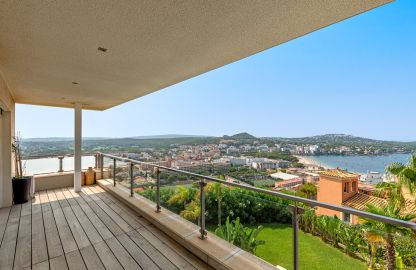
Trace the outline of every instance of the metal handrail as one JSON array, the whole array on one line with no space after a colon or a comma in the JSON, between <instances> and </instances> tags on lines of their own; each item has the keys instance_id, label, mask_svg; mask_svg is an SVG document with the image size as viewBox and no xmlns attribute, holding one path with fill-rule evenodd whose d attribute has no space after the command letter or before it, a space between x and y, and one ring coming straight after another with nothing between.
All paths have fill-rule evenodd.
<instances>
[{"instance_id":1,"label":"metal handrail","mask_svg":"<svg viewBox=\"0 0 416 270\"><path fill-rule=\"evenodd\" d=\"M393 225L398 226L409 228L416 231L416 223L397 219L384 216L363 211L351 208L328 203L321 202L284 193L259 188L251 186L247 186L236 183L226 181L213 177L185 171L160 165L150 163L127 158L124 158L108 154L100 153L99 154L108 158L116 159L125 162L130 162L139 165L146 165L165 170L180 173L199 178L214 182L220 183L225 185L237 187L245 189L278 197L284 199L306 204L306 205L314 207L320 207L329 209L350 214L383 222Z\"/></svg>"},{"instance_id":2,"label":"metal handrail","mask_svg":"<svg viewBox=\"0 0 416 270\"><path fill-rule=\"evenodd\" d=\"M293 269L298 270L298 232L299 228L298 219L298 214L302 213L302 208L298 207L298 203L302 203L314 207L320 207L371 219L397 226L408 228L416 231L416 223L401 220L375 214L333 204L320 202L313 200L274 191L248 186L226 181L213 177L185 171L147 162L140 161L132 159L120 157L108 154L98 153L98 157L100 157L101 163L100 161L101 176L103 176L103 170L104 164L103 159L106 157L114 160L114 166L116 160L128 163L130 180L130 196L134 196L133 191L133 184L134 180L133 171L134 164L150 166L156 168L157 179L156 192L156 211L158 214L161 210L160 203L160 169L183 174L201 179L200 183L200 203L201 211L199 219L200 227L200 237L203 241L207 236L207 232L205 226L205 193L204 188L206 184L205 180L219 183L227 185L266 194L295 202L294 205L289 205L292 215L293 237ZM115 187L115 166L113 169L114 176L113 174L114 185Z\"/></svg>"}]
</instances>

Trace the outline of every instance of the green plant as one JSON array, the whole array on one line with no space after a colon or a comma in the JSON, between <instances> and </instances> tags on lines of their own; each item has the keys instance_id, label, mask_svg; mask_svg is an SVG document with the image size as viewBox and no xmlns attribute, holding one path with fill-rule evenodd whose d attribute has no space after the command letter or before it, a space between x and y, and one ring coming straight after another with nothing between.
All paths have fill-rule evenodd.
<instances>
[{"instance_id":1,"label":"green plant","mask_svg":"<svg viewBox=\"0 0 416 270\"><path fill-rule=\"evenodd\" d=\"M384 243L384 250L385 248L384 256L386 263L386 268L389 270L395 269L396 259L395 245L394 238L395 235L408 235L411 233L410 229L405 228L396 226L386 223L366 218L362 218L363 225L367 232L376 237L378 236L382 238ZM416 217L416 214L401 214L401 209L394 201L390 201L387 205L383 207L379 207L370 204L366 206L366 211L372 213L385 216L402 220L408 221Z\"/></svg>"},{"instance_id":2,"label":"green plant","mask_svg":"<svg viewBox=\"0 0 416 270\"><path fill-rule=\"evenodd\" d=\"M408 165L403 164L398 162L395 162L391 164L386 167L386 171L397 178L399 182L399 184L404 186L408 188L411 194L415 194L416 192L416 154L412 154Z\"/></svg>"},{"instance_id":3,"label":"green plant","mask_svg":"<svg viewBox=\"0 0 416 270\"><path fill-rule=\"evenodd\" d=\"M348 255L355 257L357 253L364 252L365 252L367 244L365 241L363 236L363 232L360 226L349 225L345 224L341 229L339 235L339 239L341 244L345 247L344 250Z\"/></svg>"},{"instance_id":4,"label":"green plant","mask_svg":"<svg viewBox=\"0 0 416 270\"><path fill-rule=\"evenodd\" d=\"M199 219L201 211L200 205L196 201L192 201L186 205L184 210L180 212L180 216L188 220L199 224Z\"/></svg>"},{"instance_id":5,"label":"green plant","mask_svg":"<svg viewBox=\"0 0 416 270\"><path fill-rule=\"evenodd\" d=\"M218 226L221 226L221 218L222 214L221 207L221 203L224 195L222 183L211 183L209 184L208 185L208 189L206 190L211 190L214 194L215 195L215 199L217 202L217 210L218 222Z\"/></svg>"},{"instance_id":6,"label":"green plant","mask_svg":"<svg viewBox=\"0 0 416 270\"><path fill-rule=\"evenodd\" d=\"M219 227L215 230L215 234L220 237L237 246L251 253L254 253L258 246L266 244L264 240L257 240L258 235L263 228L261 225L255 228L251 229L243 226L240 222L239 216L235 220L230 222L229 216L227 217L225 225Z\"/></svg>"}]
</instances>

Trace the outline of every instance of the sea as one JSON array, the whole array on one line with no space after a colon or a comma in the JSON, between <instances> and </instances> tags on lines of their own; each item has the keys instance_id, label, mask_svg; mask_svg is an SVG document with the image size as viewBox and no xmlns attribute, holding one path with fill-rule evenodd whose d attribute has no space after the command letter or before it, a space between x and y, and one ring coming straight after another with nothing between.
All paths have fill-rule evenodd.
<instances>
[{"instance_id":1,"label":"sea","mask_svg":"<svg viewBox=\"0 0 416 270\"><path fill-rule=\"evenodd\" d=\"M358 155L348 156L323 155L319 156L309 156L306 158L313 160L317 163L325 167L334 168L338 167L341 169L345 169L352 172L361 173L366 173L369 171L373 171L381 173L385 173L385 167L390 164L394 162L399 162L404 164L408 163L411 154L389 154L391 155L369 156L362 156Z\"/></svg>"},{"instance_id":2,"label":"sea","mask_svg":"<svg viewBox=\"0 0 416 270\"><path fill-rule=\"evenodd\" d=\"M58 172L59 168L59 158L40 158L37 159L22 160L22 164L24 169L24 175L30 175L48 173ZM88 169L88 167L94 167L95 163L95 156L82 156L82 169ZM74 170L74 157L65 157L63 160L63 171L69 171Z\"/></svg>"},{"instance_id":3,"label":"sea","mask_svg":"<svg viewBox=\"0 0 416 270\"><path fill-rule=\"evenodd\" d=\"M361 156L357 155L351 156L336 156L332 155L310 156L306 158L313 160L317 163L325 167L334 168L338 167L342 169L346 169L349 171L359 173L366 173L369 171L374 171L384 173L385 167L393 162L400 162L406 164L410 158L410 154L390 154L392 155L372 156ZM59 168L59 162L58 158L42 158L38 159L23 160L23 163L26 175L30 175L37 174L57 172ZM95 156L82 156L82 168L86 169L89 167L93 167L95 163ZM74 169L74 157L65 157L63 161L63 167L64 171L69 171Z\"/></svg>"}]
</instances>

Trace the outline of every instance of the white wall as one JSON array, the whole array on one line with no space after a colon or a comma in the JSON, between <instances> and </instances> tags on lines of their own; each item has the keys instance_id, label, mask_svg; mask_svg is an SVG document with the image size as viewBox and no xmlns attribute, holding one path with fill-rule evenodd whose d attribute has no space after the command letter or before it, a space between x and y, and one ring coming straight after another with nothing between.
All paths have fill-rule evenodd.
<instances>
[{"instance_id":1,"label":"white wall","mask_svg":"<svg viewBox=\"0 0 416 270\"><path fill-rule=\"evenodd\" d=\"M0 107L3 111L0 117L0 207L4 207L12 205L12 188L11 181L13 170L12 156L12 152L11 148L12 138L15 132L15 104L12 96L5 82L0 73Z\"/></svg>"}]
</instances>

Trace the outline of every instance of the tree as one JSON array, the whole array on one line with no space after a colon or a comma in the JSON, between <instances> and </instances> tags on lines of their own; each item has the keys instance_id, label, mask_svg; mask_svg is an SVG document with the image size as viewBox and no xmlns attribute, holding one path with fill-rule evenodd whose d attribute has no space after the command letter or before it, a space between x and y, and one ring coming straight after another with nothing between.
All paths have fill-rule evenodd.
<instances>
[{"instance_id":1,"label":"tree","mask_svg":"<svg viewBox=\"0 0 416 270\"><path fill-rule=\"evenodd\" d=\"M175 188L175 192L173 195L167 202L169 205L178 204L183 204L184 207L189 203L194 200L195 194L196 194L196 190L183 186L178 186Z\"/></svg>"},{"instance_id":2,"label":"tree","mask_svg":"<svg viewBox=\"0 0 416 270\"><path fill-rule=\"evenodd\" d=\"M317 188L314 184L310 183L306 183L302 185L300 189L300 192L303 192L306 196L307 198L311 199L316 197L317 193Z\"/></svg>"},{"instance_id":3,"label":"tree","mask_svg":"<svg viewBox=\"0 0 416 270\"><path fill-rule=\"evenodd\" d=\"M200 221L199 218L201 213L201 209L199 203L195 201L192 201L186 205L184 210L182 212L181 210L180 216L192 222L195 222L199 224L197 225L200 225Z\"/></svg>"},{"instance_id":4,"label":"tree","mask_svg":"<svg viewBox=\"0 0 416 270\"><path fill-rule=\"evenodd\" d=\"M415 194L416 192L416 154L412 154L408 166L398 162L395 162L391 164L386 167L386 171L396 177L400 185L402 185L408 188L411 194Z\"/></svg>"},{"instance_id":5,"label":"tree","mask_svg":"<svg viewBox=\"0 0 416 270\"><path fill-rule=\"evenodd\" d=\"M392 202L393 203L397 204L398 207L404 207L405 205L405 199L402 192L402 188L400 184L399 183L391 182L383 182L376 185L376 189L374 193L374 195L384 198Z\"/></svg>"},{"instance_id":6,"label":"tree","mask_svg":"<svg viewBox=\"0 0 416 270\"><path fill-rule=\"evenodd\" d=\"M388 270L394 270L395 268L396 259L394 237L396 235L406 235L411 233L410 229L405 228L396 226L386 223L366 218L362 218L364 228L366 229L367 235L373 238L382 237L385 249L384 256L386 262L386 266ZM368 212L393 218L407 221L411 220L416 217L416 214L403 214L400 212L400 208L394 201L390 200L384 207L379 207L371 204L367 205L366 210Z\"/></svg>"},{"instance_id":7,"label":"tree","mask_svg":"<svg viewBox=\"0 0 416 270\"><path fill-rule=\"evenodd\" d=\"M221 218L222 214L221 207L222 200L224 196L223 187L221 183L210 183L209 182L207 191L211 191L214 193L216 202L217 202L217 208L218 222L218 226L221 226Z\"/></svg>"}]
</instances>

